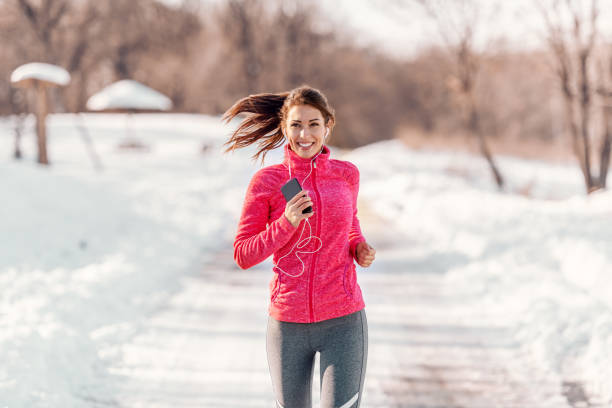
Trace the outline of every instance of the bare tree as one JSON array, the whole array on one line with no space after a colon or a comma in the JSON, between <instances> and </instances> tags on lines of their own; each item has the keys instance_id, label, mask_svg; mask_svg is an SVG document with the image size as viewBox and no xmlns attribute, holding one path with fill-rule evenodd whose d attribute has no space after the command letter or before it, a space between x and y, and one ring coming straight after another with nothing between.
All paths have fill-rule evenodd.
<instances>
[{"instance_id":1,"label":"bare tree","mask_svg":"<svg viewBox=\"0 0 612 408\"><path fill-rule=\"evenodd\" d=\"M597 92L602 99L602 141L600 151L600 165L599 180L601 188L606 188L608 170L609 170L612 151L612 45L607 45L608 53L604 55L600 61L599 70L600 85Z\"/></svg>"},{"instance_id":2,"label":"bare tree","mask_svg":"<svg viewBox=\"0 0 612 408\"><path fill-rule=\"evenodd\" d=\"M453 75L448 79L447 83L463 113L463 121L465 129L471 134L476 136L480 152L487 162L497 186L502 189L504 185L504 179L495 162L489 144L487 135L483 128L481 108L477 90L478 75L481 67L481 57L475 45L477 31L484 21L492 16L484 13L482 4L474 0L456 0L451 3L443 0L398 0L394 3L401 8L407 7L415 2L421 6L435 23L453 63Z\"/></svg>"},{"instance_id":3,"label":"bare tree","mask_svg":"<svg viewBox=\"0 0 612 408\"><path fill-rule=\"evenodd\" d=\"M253 93L260 88L259 80L262 72L262 61L260 55L263 50L259 42L261 35L257 27L267 18L261 1L251 0L228 0L224 8L218 12L218 20L222 34L222 39L227 45L227 54L236 53L232 55L225 55L229 58L238 58L242 79L246 82L246 89L247 93Z\"/></svg>"},{"instance_id":4,"label":"bare tree","mask_svg":"<svg viewBox=\"0 0 612 408\"><path fill-rule=\"evenodd\" d=\"M318 17L311 5L305 6L303 2L285 1L280 2L277 10L271 21L271 29L268 33L268 43L275 40L278 48L277 53L284 71L281 75L284 79L284 87L292 88L303 84L307 78L311 78L320 63L321 52L325 43L333 39L332 34L314 31L314 23Z\"/></svg>"},{"instance_id":5,"label":"bare tree","mask_svg":"<svg viewBox=\"0 0 612 408\"><path fill-rule=\"evenodd\" d=\"M25 96L22 90L16 89L10 86L9 91L9 103L11 107L11 112L14 117L14 136L15 134L14 152L13 157L16 159L22 159L21 145L21 141L26 114L26 101Z\"/></svg>"},{"instance_id":6,"label":"bare tree","mask_svg":"<svg viewBox=\"0 0 612 408\"><path fill-rule=\"evenodd\" d=\"M22 15L39 43L42 58L54 64L58 64L58 58L57 51L54 45L54 39L63 20L68 13L70 8L70 0L42 0L36 3L31 0L16 0L18 8L21 10Z\"/></svg>"},{"instance_id":7,"label":"bare tree","mask_svg":"<svg viewBox=\"0 0 612 408\"><path fill-rule=\"evenodd\" d=\"M548 44L555 61L555 73L559 82L559 86L564 102L565 118L572 141L573 150L582 171L587 192L591 192L601 188L605 188L606 176L609 164L609 136L604 133L603 142L599 151L600 167L599 175L593 174L592 155L593 143L592 139L594 100L597 94L593 76L599 30L597 25L600 13L599 0L555 0L549 1L541 0L536 3L545 23ZM607 117L605 110L602 114L605 121ZM603 129L605 133L607 123L604 123ZM605 90L601 89L600 95L605 94Z\"/></svg>"},{"instance_id":8,"label":"bare tree","mask_svg":"<svg viewBox=\"0 0 612 408\"><path fill-rule=\"evenodd\" d=\"M201 23L197 15L187 9L169 7L155 0L111 0L105 2L102 12L106 19L105 38L109 46L109 58L112 64L116 79L133 78L138 67L139 59L148 54L160 54L171 51L178 53L185 53L187 40L201 29Z\"/></svg>"}]
</instances>

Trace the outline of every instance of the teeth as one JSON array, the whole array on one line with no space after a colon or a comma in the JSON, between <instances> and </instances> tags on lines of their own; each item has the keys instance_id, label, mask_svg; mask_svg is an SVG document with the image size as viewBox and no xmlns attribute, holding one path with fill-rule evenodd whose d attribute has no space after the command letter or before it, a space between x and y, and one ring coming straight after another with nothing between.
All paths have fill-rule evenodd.
<instances>
[{"instance_id":1,"label":"teeth","mask_svg":"<svg viewBox=\"0 0 612 408\"><path fill-rule=\"evenodd\" d=\"M297 143L302 147L308 147L312 145L314 143L310 142L312 143Z\"/></svg>"}]
</instances>

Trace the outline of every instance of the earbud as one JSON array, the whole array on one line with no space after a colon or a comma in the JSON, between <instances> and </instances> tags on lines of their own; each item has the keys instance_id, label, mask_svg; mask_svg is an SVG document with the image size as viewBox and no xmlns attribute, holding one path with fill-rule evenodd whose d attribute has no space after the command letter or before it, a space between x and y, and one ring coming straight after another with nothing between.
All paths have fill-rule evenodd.
<instances>
[{"instance_id":1,"label":"earbud","mask_svg":"<svg viewBox=\"0 0 612 408\"><path fill-rule=\"evenodd\" d=\"M326 133L324 137L325 138L327 138L329 134L329 127L326 128Z\"/></svg>"}]
</instances>

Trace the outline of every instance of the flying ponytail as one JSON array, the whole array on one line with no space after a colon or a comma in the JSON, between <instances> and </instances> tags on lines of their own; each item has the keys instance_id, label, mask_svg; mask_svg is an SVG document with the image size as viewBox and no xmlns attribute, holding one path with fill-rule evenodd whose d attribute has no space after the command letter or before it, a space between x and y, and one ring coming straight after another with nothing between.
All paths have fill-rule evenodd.
<instances>
[{"instance_id":1,"label":"flying ponytail","mask_svg":"<svg viewBox=\"0 0 612 408\"><path fill-rule=\"evenodd\" d=\"M301 86L289 92L277 93L266 93L250 95L239 100L223 114L222 120L228 123L240 114L246 114L246 117L224 145L228 146L224 152L227 152L246 147L257 142L259 147L258 151L253 155L253 159L257 160L260 156L263 163L267 152L281 146L285 139L282 130L282 122L286 117L291 106L296 105L310 105L320 110L325 122L330 128L334 125L335 119L334 111L329 105L326 98L320 91L308 86Z\"/></svg>"}]
</instances>

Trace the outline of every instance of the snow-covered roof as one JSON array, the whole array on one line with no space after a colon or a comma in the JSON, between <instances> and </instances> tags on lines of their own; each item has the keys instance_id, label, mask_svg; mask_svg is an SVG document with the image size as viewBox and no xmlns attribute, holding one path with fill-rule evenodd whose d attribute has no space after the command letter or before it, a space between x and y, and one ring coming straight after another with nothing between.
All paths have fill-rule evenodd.
<instances>
[{"instance_id":1,"label":"snow-covered roof","mask_svg":"<svg viewBox=\"0 0 612 408\"><path fill-rule=\"evenodd\" d=\"M69 83L71 78L69 73L63 68L52 64L35 62L33 63L29 63L22 65L15 69L11 75L11 82L16 83L28 80L40 80L52 84L65 86Z\"/></svg>"},{"instance_id":2,"label":"snow-covered roof","mask_svg":"<svg viewBox=\"0 0 612 408\"><path fill-rule=\"evenodd\" d=\"M121 80L106 87L89 98L86 105L89 110L99 111L102 110L125 109L152 110L169 110L172 106L172 101L167 97L159 92L136 81L132 80Z\"/></svg>"}]
</instances>

